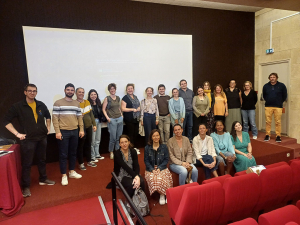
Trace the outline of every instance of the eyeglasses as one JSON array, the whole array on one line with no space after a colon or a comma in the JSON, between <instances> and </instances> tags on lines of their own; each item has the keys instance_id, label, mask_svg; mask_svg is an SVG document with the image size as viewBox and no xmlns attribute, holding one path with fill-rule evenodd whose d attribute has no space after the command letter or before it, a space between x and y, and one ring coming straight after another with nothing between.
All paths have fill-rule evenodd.
<instances>
[{"instance_id":1,"label":"eyeglasses","mask_svg":"<svg viewBox=\"0 0 300 225\"><path fill-rule=\"evenodd\" d=\"M37 93L37 91L35 90L25 90L29 93Z\"/></svg>"}]
</instances>

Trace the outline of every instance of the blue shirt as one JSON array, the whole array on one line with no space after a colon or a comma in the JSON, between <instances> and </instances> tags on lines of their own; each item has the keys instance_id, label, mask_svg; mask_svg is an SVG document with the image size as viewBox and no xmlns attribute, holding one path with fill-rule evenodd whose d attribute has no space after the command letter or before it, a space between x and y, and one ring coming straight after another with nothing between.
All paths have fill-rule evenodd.
<instances>
[{"instance_id":1,"label":"blue shirt","mask_svg":"<svg viewBox=\"0 0 300 225\"><path fill-rule=\"evenodd\" d=\"M232 153L235 154L235 152L232 143L230 134L227 132L226 131L223 135L219 135L215 132L210 135L213 139L214 145L217 155L219 155L221 151L222 153L227 152L227 151Z\"/></svg>"}]
</instances>

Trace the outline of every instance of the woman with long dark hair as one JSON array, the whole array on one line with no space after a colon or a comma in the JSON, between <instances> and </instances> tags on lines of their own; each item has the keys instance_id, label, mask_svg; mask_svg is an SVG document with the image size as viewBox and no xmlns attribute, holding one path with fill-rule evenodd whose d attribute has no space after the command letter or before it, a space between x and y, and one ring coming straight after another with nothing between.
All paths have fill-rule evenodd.
<instances>
[{"instance_id":1,"label":"woman with long dark hair","mask_svg":"<svg viewBox=\"0 0 300 225\"><path fill-rule=\"evenodd\" d=\"M256 166L256 162L255 159L252 154L252 146L250 140L249 134L246 132L242 131L242 126L240 122L236 121L232 123L231 134L231 139L237 158L233 163L237 172L245 170L249 167L254 166Z\"/></svg>"},{"instance_id":2,"label":"woman with long dark hair","mask_svg":"<svg viewBox=\"0 0 300 225\"><path fill-rule=\"evenodd\" d=\"M93 114L95 119L96 125L97 130L92 132L91 152L91 157L94 162L104 159L104 157L100 155L100 151L99 148L101 140L101 123L103 115L102 110L102 105L97 92L95 89L91 89L88 94L88 100L90 103L92 107Z\"/></svg>"}]
</instances>

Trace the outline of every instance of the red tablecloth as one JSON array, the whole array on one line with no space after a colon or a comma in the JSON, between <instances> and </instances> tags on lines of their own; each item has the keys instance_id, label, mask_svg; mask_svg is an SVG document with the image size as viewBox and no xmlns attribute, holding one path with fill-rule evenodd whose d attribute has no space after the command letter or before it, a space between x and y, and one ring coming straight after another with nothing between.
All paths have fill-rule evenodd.
<instances>
[{"instance_id":1,"label":"red tablecloth","mask_svg":"<svg viewBox=\"0 0 300 225\"><path fill-rule=\"evenodd\" d=\"M1 157L0 158L0 206L1 212L8 216L11 216L18 212L24 204L24 199L22 194L20 185L21 173L21 164L20 145L16 144L11 146L8 150L14 152Z\"/></svg>"}]
</instances>

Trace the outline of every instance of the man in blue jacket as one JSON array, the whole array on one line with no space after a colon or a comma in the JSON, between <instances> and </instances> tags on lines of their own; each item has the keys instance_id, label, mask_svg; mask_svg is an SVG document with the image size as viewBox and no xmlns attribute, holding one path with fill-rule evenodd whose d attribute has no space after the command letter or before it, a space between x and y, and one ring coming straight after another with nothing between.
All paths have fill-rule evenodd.
<instances>
[{"instance_id":1,"label":"man in blue jacket","mask_svg":"<svg viewBox=\"0 0 300 225\"><path fill-rule=\"evenodd\" d=\"M277 73L270 73L269 78L270 82L266 83L263 87L263 97L265 101L265 106L266 128L266 135L264 141L270 141L270 137L272 118L273 113L274 115L275 122L276 142L281 142L281 118L282 114L283 102L286 101L287 97L287 91L286 86L282 83L278 81L278 77Z\"/></svg>"}]
</instances>

